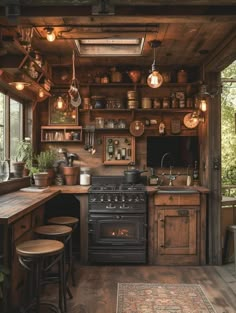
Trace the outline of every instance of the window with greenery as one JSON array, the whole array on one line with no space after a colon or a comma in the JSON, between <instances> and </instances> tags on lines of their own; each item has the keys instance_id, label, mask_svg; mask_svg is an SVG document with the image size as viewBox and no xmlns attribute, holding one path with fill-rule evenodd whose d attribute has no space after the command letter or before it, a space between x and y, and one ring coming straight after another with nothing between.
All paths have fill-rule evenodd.
<instances>
[{"instance_id":1,"label":"window with greenery","mask_svg":"<svg viewBox=\"0 0 236 313\"><path fill-rule=\"evenodd\" d=\"M14 159L16 144L18 141L22 139L23 135L23 104L20 102L0 92L0 159L5 160L7 159L12 160Z\"/></svg>"},{"instance_id":2,"label":"window with greenery","mask_svg":"<svg viewBox=\"0 0 236 313\"><path fill-rule=\"evenodd\" d=\"M221 141L222 163L222 185L236 185L236 60L228 67L222 72L222 78L223 86L221 104Z\"/></svg>"}]
</instances>

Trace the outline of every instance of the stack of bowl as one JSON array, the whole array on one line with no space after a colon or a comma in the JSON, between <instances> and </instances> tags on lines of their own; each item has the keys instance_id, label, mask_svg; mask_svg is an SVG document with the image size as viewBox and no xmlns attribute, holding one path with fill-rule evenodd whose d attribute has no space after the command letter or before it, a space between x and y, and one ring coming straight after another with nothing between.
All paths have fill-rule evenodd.
<instances>
[{"instance_id":1,"label":"stack of bowl","mask_svg":"<svg viewBox=\"0 0 236 313\"><path fill-rule=\"evenodd\" d=\"M137 92L135 90L131 90L127 92L128 104L128 109L133 109L138 108Z\"/></svg>"}]
</instances>

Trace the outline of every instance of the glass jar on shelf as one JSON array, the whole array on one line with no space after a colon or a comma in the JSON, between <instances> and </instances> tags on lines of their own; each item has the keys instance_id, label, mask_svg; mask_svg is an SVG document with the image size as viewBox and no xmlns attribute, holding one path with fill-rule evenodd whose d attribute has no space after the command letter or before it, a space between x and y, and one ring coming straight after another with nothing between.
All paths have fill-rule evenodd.
<instances>
[{"instance_id":1,"label":"glass jar on shelf","mask_svg":"<svg viewBox=\"0 0 236 313\"><path fill-rule=\"evenodd\" d=\"M95 122L96 129L97 128L104 128L104 118L100 117L96 117Z\"/></svg>"}]
</instances>

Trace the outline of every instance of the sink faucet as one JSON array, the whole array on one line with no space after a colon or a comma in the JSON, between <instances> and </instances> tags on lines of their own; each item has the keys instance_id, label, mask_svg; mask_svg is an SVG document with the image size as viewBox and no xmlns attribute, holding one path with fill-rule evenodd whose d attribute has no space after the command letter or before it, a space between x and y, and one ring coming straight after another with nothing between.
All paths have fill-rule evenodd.
<instances>
[{"instance_id":1,"label":"sink faucet","mask_svg":"<svg viewBox=\"0 0 236 313\"><path fill-rule=\"evenodd\" d=\"M169 152L168 152L164 154L163 155L161 159L161 168L163 168L164 162L167 157L171 158L170 159L169 175L167 175L164 173L162 173L162 175L168 177L169 181L169 186L173 186L173 182L176 178L176 175L172 174L172 172L173 166L171 165L172 157L171 153Z\"/></svg>"},{"instance_id":2,"label":"sink faucet","mask_svg":"<svg viewBox=\"0 0 236 313\"><path fill-rule=\"evenodd\" d=\"M169 157L172 162L172 156L170 152L168 152L164 154L163 155L161 159L161 165L160 163L161 167L162 169L163 167L164 162L167 156L168 157Z\"/></svg>"},{"instance_id":3,"label":"sink faucet","mask_svg":"<svg viewBox=\"0 0 236 313\"><path fill-rule=\"evenodd\" d=\"M172 172L173 167L171 166L170 165L169 177L168 175L169 181L169 186L173 186L173 182L176 178L176 175L173 175Z\"/></svg>"}]
</instances>

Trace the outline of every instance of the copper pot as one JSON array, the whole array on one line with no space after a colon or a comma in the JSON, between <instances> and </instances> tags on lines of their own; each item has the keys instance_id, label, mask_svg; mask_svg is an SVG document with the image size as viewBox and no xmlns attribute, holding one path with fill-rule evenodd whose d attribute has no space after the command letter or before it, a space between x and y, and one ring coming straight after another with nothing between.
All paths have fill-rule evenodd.
<instances>
[{"instance_id":1,"label":"copper pot","mask_svg":"<svg viewBox=\"0 0 236 313\"><path fill-rule=\"evenodd\" d=\"M141 72L138 70L132 70L127 72L129 77L133 83L138 83L140 80L141 76Z\"/></svg>"}]
</instances>

